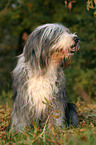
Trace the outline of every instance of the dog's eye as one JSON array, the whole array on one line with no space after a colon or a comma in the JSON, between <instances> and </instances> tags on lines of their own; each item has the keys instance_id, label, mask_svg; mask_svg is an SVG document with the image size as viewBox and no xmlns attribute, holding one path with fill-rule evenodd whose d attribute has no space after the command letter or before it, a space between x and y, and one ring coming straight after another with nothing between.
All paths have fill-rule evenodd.
<instances>
[{"instance_id":1,"label":"dog's eye","mask_svg":"<svg viewBox=\"0 0 96 145\"><path fill-rule=\"evenodd\" d=\"M65 26L65 32L68 32L66 33L71 34L71 31L67 28Z\"/></svg>"},{"instance_id":2,"label":"dog's eye","mask_svg":"<svg viewBox=\"0 0 96 145\"><path fill-rule=\"evenodd\" d=\"M71 31L68 29L66 29L66 32L69 34L71 34Z\"/></svg>"}]
</instances>

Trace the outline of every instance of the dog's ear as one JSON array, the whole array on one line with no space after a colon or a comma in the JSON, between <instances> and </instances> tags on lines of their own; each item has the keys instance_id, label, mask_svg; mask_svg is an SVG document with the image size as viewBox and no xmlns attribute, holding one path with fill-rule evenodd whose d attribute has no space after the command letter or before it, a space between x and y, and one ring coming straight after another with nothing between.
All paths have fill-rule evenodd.
<instances>
[{"instance_id":1,"label":"dog's ear","mask_svg":"<svg viewBox=\"0 0 96 145\"><path fill-rule=\"evenodd\" d=\"M45 38L47 39L43 42L42 43L40 55L40 64L41 68L47 67L49 58L49 53L50 49L49 51L50 46L50 42L48 38Z\"/></svg>"},{"instance_id":2,"label":"dog's ear","mask_svg":"<svg viewBox=\"0 0 96 145\"><path fill-rule=\"evenodd\" d=\"M37 66L37 63L36 58L37 60L35 50L33 48L30 59L30 63L33 68Z\"/></svg>"},{"instance_id":3,"label":"dog's ear","mask_svg":"<svg viewBox=\"0 0 96 145\"><path fill-rule=\"evenodd\" d=\"M41 51L40 60L40 64L41 68L44 68L47 64L47 56L48 58L47 54L43 48Z\"/></svg>"},{"instance_id":4,"label":"dog's ear","mask_svg":"<svg viewBox=\"0 0 96 145\"><path fill-rule=\"evenodd\" d=\"M39 45L38 47L39 42L38 38L39 40L38 36L39 37L39 33L37 37L37 35L33 33L31 33L28 38L25 45L23 52L23 53L25 57L25 61L28 62L29 61L32 67L32 68L36 68L38 64L38 49Z\"/></svg>"}]
</instances>

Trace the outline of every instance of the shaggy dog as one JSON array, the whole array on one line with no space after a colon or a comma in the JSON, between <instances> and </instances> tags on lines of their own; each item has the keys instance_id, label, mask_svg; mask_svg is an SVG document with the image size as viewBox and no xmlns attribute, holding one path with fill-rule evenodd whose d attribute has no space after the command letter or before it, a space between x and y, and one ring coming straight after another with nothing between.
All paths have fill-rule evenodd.
<instances>
[{"instance_id":1,"label":"shaggy dog","mask_svg":"<svg viewBox=\"0 0 96 145\"><path fill-rule=\"evenodd\" d=\"M63 70L61 66L62 62L62 60L67 59L72 55L73 55L77 47L79 42L79 38L78 37L75 33L73 35L69 30L69 29L60 24L55 23L57 24L47 24L37 27L29 36L24 47L23 53L18 57L17 67L13 70L13 85L14 101L13 110L11 116L11 123L10 128L14 127L14 130L23 130L27 125L27 127L31 127L33 122L39 123L40 127L44 121L48 119L48 124L53 125L60 126L64 125L66 120L67 120L68 125L71 117L71 124L75 126L77 125L77 113L73 104L67 102L65 87L65 78Z\"/></svg>"}]
</instances>

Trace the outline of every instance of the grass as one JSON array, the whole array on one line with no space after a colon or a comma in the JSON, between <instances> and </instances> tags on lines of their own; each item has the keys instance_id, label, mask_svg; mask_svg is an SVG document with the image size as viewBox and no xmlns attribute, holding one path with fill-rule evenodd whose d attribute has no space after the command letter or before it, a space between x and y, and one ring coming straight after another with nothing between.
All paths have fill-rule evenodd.
<instances>
[{"instance_id":1,"label":"grass","mask_svg":"<svg viewBox=\"0 0 96 145\"><path fill-rule=\"evenodd\" d=\"M88 145L95 145L96 143L96 105L94 104L87 104L86 106L86 103L79 101L76 104L78 109L79 117L80 115L80 120L79 124L77 128L69 127L62 127L64 128L58 127L59 128L55 127L55 129L52 125L49 129L46 124L45 128L42 128L42 129L36 126L35 122L34 124L34 128L30 130L31 129L26 128L25 131L15 132L7 131L8 125L10 121L10 114L12 110L13 109L9 107L7 103L4 107L4 105L0 105L0 144L3 145L25 145L47 145L63 145L61 144L68 145L83 145L81 144Z\"/></svg>"}]
</instances>

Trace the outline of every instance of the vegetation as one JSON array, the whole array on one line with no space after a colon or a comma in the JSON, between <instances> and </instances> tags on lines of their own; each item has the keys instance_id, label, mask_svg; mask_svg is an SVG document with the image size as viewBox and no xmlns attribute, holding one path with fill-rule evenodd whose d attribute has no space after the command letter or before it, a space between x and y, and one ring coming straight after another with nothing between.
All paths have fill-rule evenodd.
<instances>
[{"instance_id":1,"label":"vegetation","mask_svg":"<svg viewBox=\"0 0 96 145\"><path fill-rule=\"evenodd\" d=\"M10 80L11 77L10 73L16 65L16 61L15 56L21 53L16 53L18 52L22 52L22 49L21 42L23 38L20 38L22 32L27 31L28 33L32 31L35 27L44 23L53 23L57 22L62 23L67 27L73 32L77 32L81 42L80 45L80 49L72 59L71 64L69 67L64 68L65 73L66 77L67 88L67 92L70 101L74 100L76 101L78 97L83 95L79 94L78 95L77 86L78 84L79 88L83 88L84 92L90 97L94 99L96 95L96 91L95 87L96 83L96 69L95 65L96 61L96 48L95 46L96 42L95 37L96 39L96 31L95 27L96 23L95 14L95 9L90 9L91 5L89 2L83 0L77 1L79 0L72 2L74 1L69 2L65 0L65 1L59 0L61 1L55 0L56 1L46 0L28 0L30 1L24 0L15 1L13 0L4 0L0 5L0 11L1 9L0 16L0 57L0 69L0 83L0 94L5 91L9 91L11 85ZM88 12L87 8L88 6L89 10ZM95 4L95 0L94 3L92 4Z\"/></svg>"},{"instance_id":2,"label":"vegetation","mask_svg":"<svg viewBox=\"0 0 96 145\"><path fill-rule=\"evenodd\" d=\"M4 0L0 5L0 101L3 105L0 106L0 134L1 144L58 144L66 144L64 145L74 144L95 145L96 143L96 82L96 27L95 29L96 23L96 0L45 0ZM10 114L12 106L12 100L11 77L11 72L16 64L16 56L20 54L22 51L24 44L26 38L23 38L23 34L25 33L29 34L33 29L39 25L46 23L56 23L54 22L61 23L67 27L73 32L77 32L80 39L80 49L72 58L71 62L66 63L64 70L66 78L66 84L68 100L72 102L76 102L77 108L81 119L79 125L76 129L71 127L63 128L54 128L54 127L42 129L38 128L34 123L34 129L30 130L26 129L26 132L15 133L7 132L7 128L10 120Z\"/></svg>"},{"instance_id":3,"label":"vegetation","mask_svg":"<svg viewBox=\"0 0 96 145\"><path fill-rule=\"evenodd\" d=\"M76 105L77 105L78 109L79 117L80 115L80 120L79 124L77 128L70 127L56 128L55 129L52 125L49 129L47 126L47 124L46 123L43 129L38 128L35 122L33 124L34 128L31 130L30 131L27 127L25 130L26 131L15 132L7 131L7 129L10 119L10 113L12 109L7 106L5 107L0 106L0 108L1 124L0 131L1 129L0 140L1 138L0 144L3 145L11 144L13 145L17 144L18 145L32 145L30 144L37 145L37 144L44 145L42 144L48 145L52 144L53 145L58 145L62 144L67 145L83 145L81 144L88 145L95 145L96 143L96 106L95 104L91 105L86 105L86 103L80 101L80 102L78 101Z\"/></svg>"}]
</instances>

